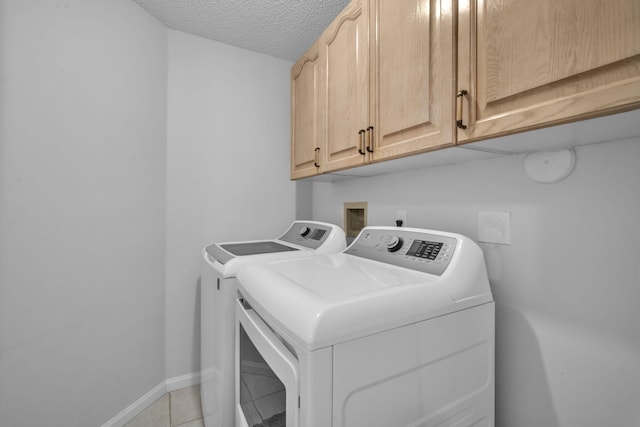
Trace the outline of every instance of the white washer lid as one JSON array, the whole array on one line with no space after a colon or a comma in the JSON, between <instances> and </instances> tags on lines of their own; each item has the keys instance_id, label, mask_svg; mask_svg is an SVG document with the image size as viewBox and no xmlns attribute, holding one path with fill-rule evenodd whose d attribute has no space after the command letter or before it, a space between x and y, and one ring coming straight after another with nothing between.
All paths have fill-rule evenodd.
<instances>
[{"instance_id":1,"label":"white washer lid","mask_svg":"<svg viewBox=\"0 0 640 427\"><path fill-rule=\"evenodd\" d=\"M215 243L204 248L202 254L205 261L220 276L224 278L236 277L237 272L245 265L260 262L307 257L323 254L338 253L346 248L346 240L344 232L339 226L328 223L313 221L294 221L289 228L283 235L276 239L240 241ZM238 247L256 245L257 249L255 254L248 250L241 254L235 254L225 249L225 246ZM264 250L265 247L274 247L279 246L281 250ZM323 231L319 238L314 238L314 232ZM306 228L308 235L303 233ZM293 250L286 250L287 246Z\"/></svg>"},{"instance_id":2,"label":"white washer lid","mask_svg":"<svg viewBox=\"0 0 640 427\"><path fill-rule=\"evenodd\" d=\"M222 244L215 244L204 248L202 254L207 264L220 276L224 278L236 277L238 272L243 266L254 263L288 259L294 259L304 257L310 257L315 254L315 250L287 243L287 245L297 250L275 252L271 252L229 257L227 261L223 264L210 254L210 249L213 247L220 251L225 250L220 247ZM249 241L225 243L226 244L239 244L272 242L276 244L283 244L280 240L275 239L266 241Z\"/></svg>"},{"instance_id":3,"label":"white washer lid","mask_svg":"<svg viewBox=\"0 0 640 427\"><path fill-rule=\"evenodd\" d=\"M482 254L477 245L466 245L476 256L463 256L467 253L462 246L457 249L458 254L442 277L342 253L294 260L276 261L265 264L245 266L238 274L240 292L249 303L267 322L272 324L285 335L310 351L371 334L442 315L492 301Z\"/></svg>"}]
</instances>

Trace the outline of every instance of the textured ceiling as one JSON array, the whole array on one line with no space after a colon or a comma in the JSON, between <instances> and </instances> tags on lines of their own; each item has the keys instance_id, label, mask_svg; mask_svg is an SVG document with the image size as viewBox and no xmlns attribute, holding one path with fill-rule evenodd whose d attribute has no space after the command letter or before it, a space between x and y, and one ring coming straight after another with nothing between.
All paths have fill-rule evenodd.
<instances>
[{"instance_id":1,"label":"textured ceiling","mask_svg":"<svg viewBox=\"0 0 640 427\"><path fill-rule=\"evenodd\" d=\"M133 0L170 28L243 48L292 61L296 60L306 51L347 4L349 0Z\"/></svg>"}]
</instances>

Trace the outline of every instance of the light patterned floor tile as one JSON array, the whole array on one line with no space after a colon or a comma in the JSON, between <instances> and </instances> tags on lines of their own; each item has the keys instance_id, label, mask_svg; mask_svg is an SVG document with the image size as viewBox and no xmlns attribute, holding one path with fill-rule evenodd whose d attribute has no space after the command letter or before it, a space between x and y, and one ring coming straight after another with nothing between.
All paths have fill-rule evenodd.
<instances>
[{"instance_id":1,"label":"light patterned floor tile","mask_svg":"<svg viewBox=\"0 0 640 427\"><path fill-rule=\"evenodd\" d=\"M166 394L153 403L124 426L126 427L170 427L170 422L169 395Z\"/></svg>"},{"instance_id":2,"label":"light patterned floor tile","mask_svg":"<svg viewBox=\"0 0 640 427\"><path fill-rule=\"evenodd\" d=\"M256 400L254 402L259 413L263 419L267 419L278 413L286 411L286 395L285 391L281 391L264 397Z\"/></svg>"},{"instance_id":3,"label":"light patterned floor tile","mask_svg":"<svg viewBox=\"0 0 640 427\"><path fill-rule=\"evenodd\" d=\"M179 425L178 427L204 427L204 420L201 418L196 420L188 422L184 424Z\"/></svg>"},{"instance_id":4,"label":"light patterned floor tile","mask_svg":"<svg viewBox=\"0 0 640 427\"><path fill-rule=\"evenodd\" d=\"M196 420L203 417L200 399L200 386L196 385L171 392L170 406L171 414L171 427L176 427L188 422Z\"/></svg>"}]
</instances>

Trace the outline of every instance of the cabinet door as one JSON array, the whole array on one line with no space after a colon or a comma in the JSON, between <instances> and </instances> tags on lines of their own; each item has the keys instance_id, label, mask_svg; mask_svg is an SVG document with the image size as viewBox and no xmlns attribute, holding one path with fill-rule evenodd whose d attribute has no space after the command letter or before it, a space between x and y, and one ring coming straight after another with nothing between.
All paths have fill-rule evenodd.
<instances>
[{"instance_id":1,"label":"cabinet door","mask_svg":"<svg viewBox=\"0 0 640 427\"><path fill-rule=\"evenodd\" d=\"M369 62L368 47L369 33L368 0L353 0L325 31L321 37L320 53L323 63L323 94L322 107L325 123L323 139L324 152L320 149L325 172L360 165L368 161L367 155L363 154L362 139L359 131L369 126L369 85L368 66Z\"/></svg>"},{"instance_id":2,"label":"cabinet door","mask_svg":"<svg viewBox=\"0 0 640 427\"><path fill-rule=\"evenodd\" d=\"M466 141L571 121L640 107L640 1L633 0L460 0L459 5L458 88L469 91L462 102L464 130L458 129L458 141Z\"/></svg>"},{"instance_id":3,"label":"cabinet door","mask_svg":"<svg viewBox=\"0 0 640 427\"><path fill-rule=\"evenodd\" d=\"M320 60L317 42L305 53L291 69L291 178L296 179L314 175L320 172L319 155L317 151L321 137L320 118L321 113L319 104L320 98Z\"/></svg>"},{"instance_id":4,"label":"cabinet door","mask_svg":"<svg viewBox=\"0 0 640 427\"><path fill-rule=\"evenodd\" d=\"M372 44L372 86L371 122L374 126L374 147L373 160L381 160L453 145L454 125L453 117L454 83L454 57L453 12L450 0L370 0L376 12L372 14L372 32L377 40Z\"/></svg>"}]
</instances>

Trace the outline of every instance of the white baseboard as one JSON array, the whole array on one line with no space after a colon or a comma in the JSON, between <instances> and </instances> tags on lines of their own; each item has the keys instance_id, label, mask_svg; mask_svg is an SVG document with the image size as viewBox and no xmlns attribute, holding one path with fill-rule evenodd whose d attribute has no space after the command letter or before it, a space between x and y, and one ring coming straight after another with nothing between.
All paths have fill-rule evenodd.
<instances>
[{"instance_id":1,"label":"white baseboard","mask_svg":"<svg viewBox=\"0 0 640 427\"><path fill-rule=\"evenodd\" d=\"M100 427L122 427L154 402L167 393L195 385L200 384L200 373L197 372L167 379L145 394L104 424Z\"/></svg>"},{"instance_id":2,"label":"white baseboard","mask_svg":"<svg viewBox=\"0 0 640 427\"><path fill-rule=\"evenodd\" d=\"M176 377L170 378L164 381L167 389L166 392L170 392L184 388L200 384L201 375L200 372L195 372Z\"/></svg>"}]
</instances>

